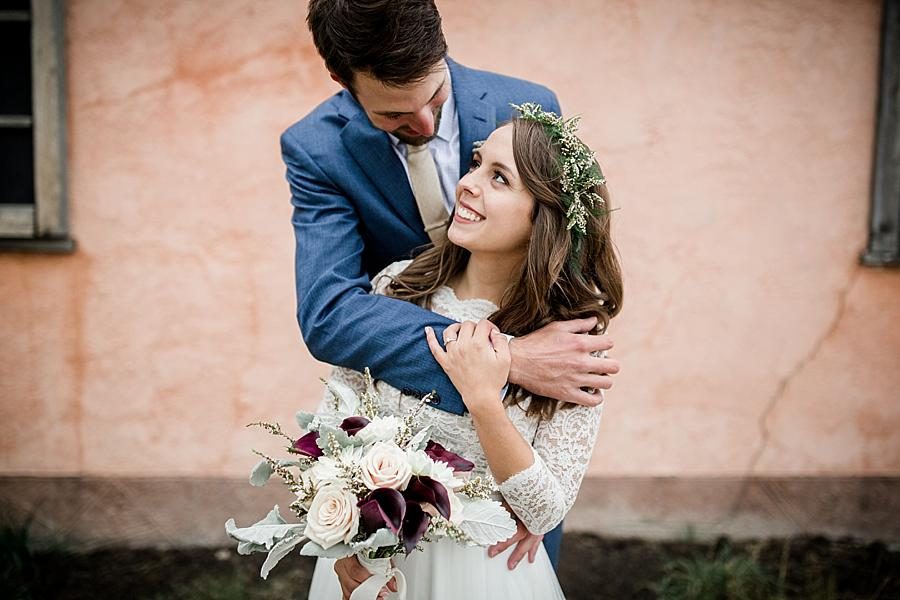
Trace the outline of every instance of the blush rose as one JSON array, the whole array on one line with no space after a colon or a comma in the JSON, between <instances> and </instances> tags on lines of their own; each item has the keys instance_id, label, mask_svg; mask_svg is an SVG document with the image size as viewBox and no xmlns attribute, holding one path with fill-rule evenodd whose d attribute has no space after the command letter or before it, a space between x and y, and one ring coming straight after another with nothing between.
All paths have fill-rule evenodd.
<instances>
[{"instance_id":1,"label":"blush rose","mask_svg":"<svg viewBox=\"0 0 900 600\"><path fill-rule=\"evenodd\" d=\"M358 531L359 519L359 511L356 498L353 494L339 486L327 484L320 487L311 503L307 516L307 523L304 533L309 539L326 549L339 543L349 543Z\"/></svg>"},{"instance_id":2,"label":"blush rose","mask_svg":"<svg viewBox=\"0 0 900 600\"><path fill-rule=\"evenodd\" d=\"M405 488L409 481L412 473L405 451L391 443L379 442L374 444L361 461L362 481L369 489L387 488L401 490Z\"/></svg>"}]
</instances>

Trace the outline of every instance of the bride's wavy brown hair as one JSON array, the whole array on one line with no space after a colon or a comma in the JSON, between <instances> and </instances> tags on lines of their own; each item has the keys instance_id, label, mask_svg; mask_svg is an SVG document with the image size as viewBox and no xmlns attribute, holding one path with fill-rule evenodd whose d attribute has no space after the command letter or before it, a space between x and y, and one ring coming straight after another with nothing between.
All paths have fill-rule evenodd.
<instances>
[{"instance_id":1,"label":"bride's wavy brown hair","mask_svg":"<svg viewBox=\"0 0 900 600\"><path fill-rule=\"evenodd\" d=\"M554 321L598 317L598 328L592 333L604 333L611 319L621 308L623 288L619 262L610 235L610 201L606 185L598 185L595 190L604 200L605 206L588 217L586 231L578 252L574 252L560 183L559 148L553 144L539 123L521 118L511 120L514 161L520 178L536 202L532 218L533 227L526 255L513 282L502 296L498 310L488 317L502 332L515 336L528 334ZM385 294L430 308L432 294L466 269L470 252L447 240L420 253L403 272L394 276ZM552 398L533 396L526 414L550 418L562 403ZM511 384L505 402L518 405L529 393Z\"/></svg>"}]
</instances>

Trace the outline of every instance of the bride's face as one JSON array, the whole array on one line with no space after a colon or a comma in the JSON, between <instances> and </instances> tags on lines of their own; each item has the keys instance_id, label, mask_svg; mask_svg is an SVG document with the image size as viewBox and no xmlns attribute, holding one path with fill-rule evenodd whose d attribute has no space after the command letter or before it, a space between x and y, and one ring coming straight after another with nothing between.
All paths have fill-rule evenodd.
<instances>
[{"instance_id":1,"label":"bride's face","mask_svg":"<svg viewBox=\"0 0 900 600\"><path fill-rule=\"evenodd\" d=\"M470 170L459 182L456 192L456 205L453 218L448 231L448 240L472 252L524 255L531 235L534 199L524 186L516 169L512 146L512 125L507 125L494 131L479 149L474 152Z\"/></svg>"}]
</instances>

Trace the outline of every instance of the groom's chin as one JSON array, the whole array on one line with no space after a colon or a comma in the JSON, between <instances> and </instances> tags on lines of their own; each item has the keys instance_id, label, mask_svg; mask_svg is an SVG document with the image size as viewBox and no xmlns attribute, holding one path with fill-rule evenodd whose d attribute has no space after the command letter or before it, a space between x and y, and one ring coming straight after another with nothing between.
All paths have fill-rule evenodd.
<instances>
[{"instance_id":1,"label":"groom's chin","mask_svg":"<svg viewBox=\"0 0 900 600\"><path fill-rule=\"evenodd\" d=\"M415 146L420 146L426 144L437 136L427 136L413 135L399 131L390 132L403 143Z\"/></svg>"}]
</instances>

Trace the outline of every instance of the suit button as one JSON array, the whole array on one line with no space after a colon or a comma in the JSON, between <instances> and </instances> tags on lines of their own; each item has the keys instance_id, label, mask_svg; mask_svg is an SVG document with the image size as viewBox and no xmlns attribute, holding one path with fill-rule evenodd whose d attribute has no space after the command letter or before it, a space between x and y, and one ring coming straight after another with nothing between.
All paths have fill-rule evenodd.
<instances>
[{"instance_id":1,"label":"suit button","mask_svg":"<svg viewBox=\"0 0 900 600\"><path fill-rule=\"evenodd\" d=\"M437 406L439 405L441 401L441 397L439 393L438 392L434 392L433 396L429 402L429 404L433 406Z\"/></svg>"}]
</instances>

